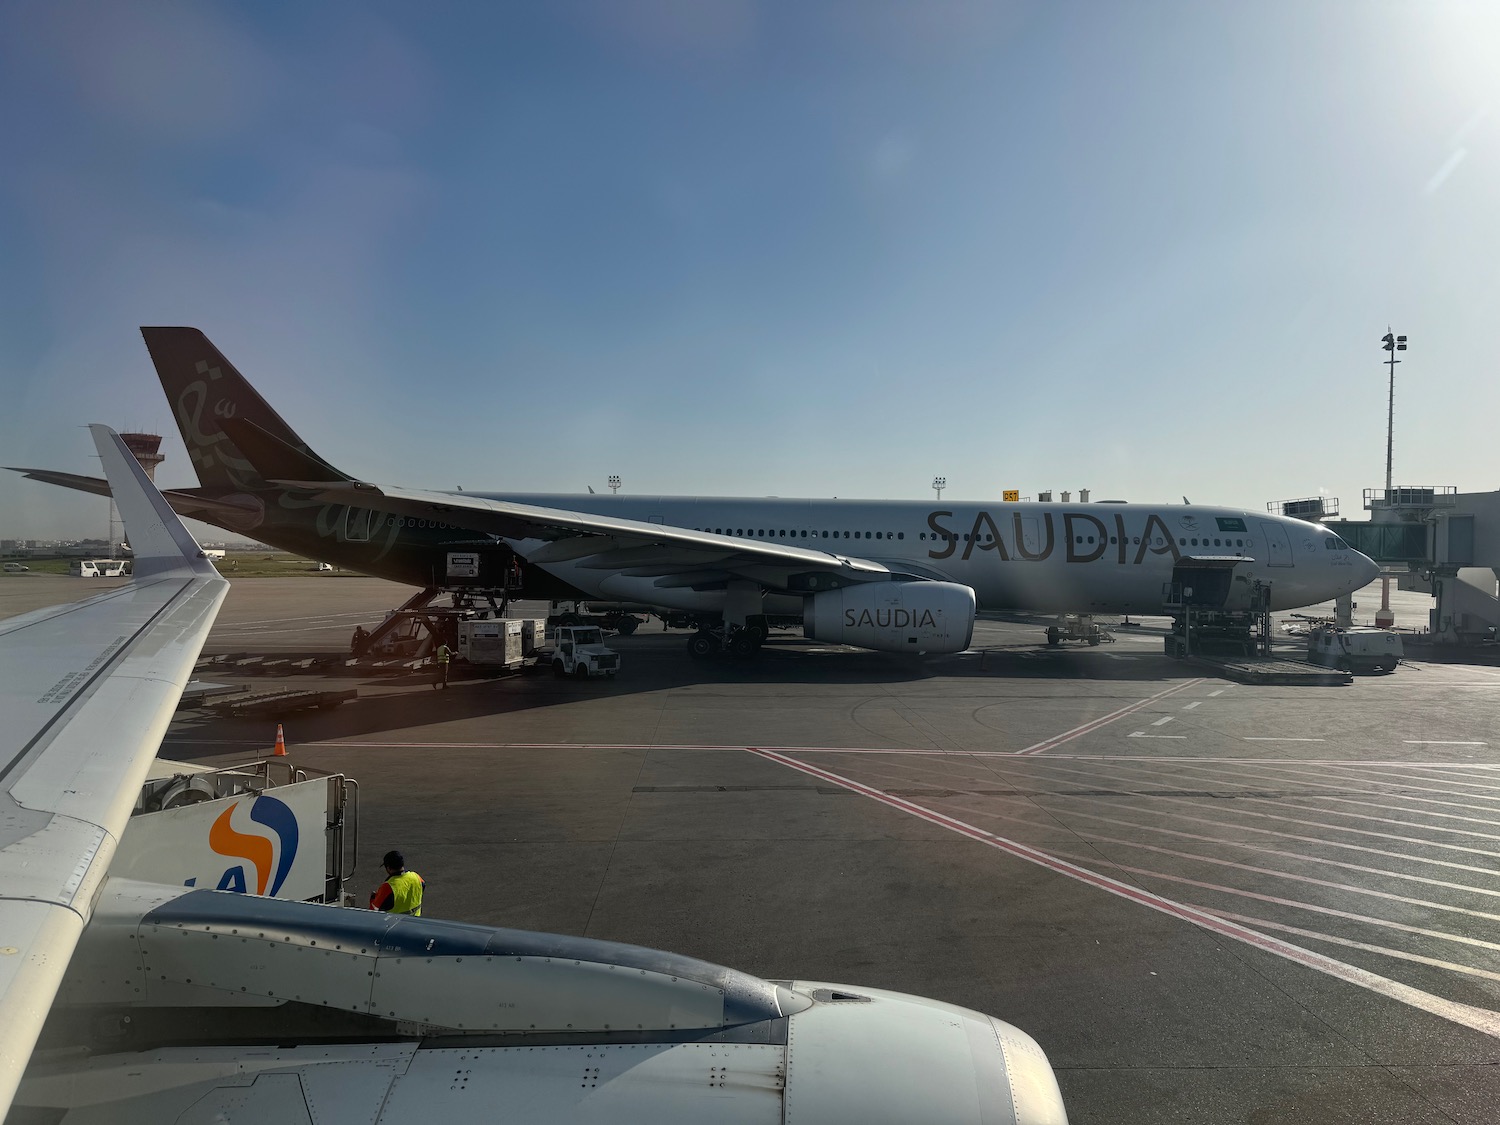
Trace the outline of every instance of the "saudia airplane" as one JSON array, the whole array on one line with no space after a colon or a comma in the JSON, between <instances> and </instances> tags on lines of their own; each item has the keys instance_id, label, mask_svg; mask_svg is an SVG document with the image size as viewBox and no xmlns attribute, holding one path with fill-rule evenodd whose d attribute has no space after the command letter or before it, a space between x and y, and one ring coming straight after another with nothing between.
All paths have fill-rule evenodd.
<instances>
[{"instance_id":1,"label":"saudia airplane","mask_svg":"<svg viewBox=\"0 0 1500 1125\"><path fill-rule=\"evenodd\" d=\"M202 333L193 327L147 327L142 333L202 485L166 493L175 511L307 556L396 581L459 594L508 587L513 597L607 599L695 617L700 626L688 646L699 657L724 649L747 656L766 638L768 618L800 618L807 638L888 652L942 655L967 649L978 609L1055 614L1159 614L1175 567L1186 560L1215 559L1246 583L1268 585L1271 610L1316 604L1359 589L1377 576L1378 567L1325 528L1298 520L1223 507L1127 504L965 503L446 492L378 485L341 472L311 450ZM102 494L107 482L66 473L20 469L33 478Z\"/></svg>"},{"instance_id":2,"label":"saudia airplane","mask_svg":"<svg viewBox=\"0 0 1500 1125\"><path fill-rule=\"evenodd\" d=\"M0 622L0 1118L84 1125L230 1121L265 1125L528 1121L633 1125L709 1121L748 1125L929 1122L959 1125L1067 1125L1053 1070L1035 1040L1006 1022L954 1005L880 990L809 980L772 981L675 954L596 940L486 927L172 884L177 857L147 848L123 879L116 870L120 840L227 586L114 432L96 425L95 442L136 554L132 582L95 598ZM281 836L281 865L291 863L285 824L252 810L248 818ZM231 833L263 846L256 890L267 889L273 847L268 840ZM229 841L221 853L255 855Z\"/></svg>"}]
</instances>

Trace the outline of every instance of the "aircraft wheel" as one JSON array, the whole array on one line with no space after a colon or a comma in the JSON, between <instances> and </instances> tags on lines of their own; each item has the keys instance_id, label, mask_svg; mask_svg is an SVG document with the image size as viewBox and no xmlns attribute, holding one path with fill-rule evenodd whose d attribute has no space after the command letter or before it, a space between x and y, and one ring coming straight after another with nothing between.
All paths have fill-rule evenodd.
<instances>
[{"instance_id":1,"label":"aircraft wheel","mask_svg":"<svg viewBox=\"0 0 1500 1125\"><path fill-rule=\"evenodd\" d=\"M719 651L719 645L716 639L710 634L703 632L696 632L688 640L688 651L693 657L701 659L710 657Z\"/></svg>"},{"instance_id":2,"label":"aircraft wheel","mask_svg":"<svg viewBox=\"0 0 1500 1125\"><path fill-rule=\"evenodd\" d=\"M1060 630L1054 626L1047 629L1046 633L1047 643L1051 646L1056 646L1060 644Z\"/></svg>"},{"instance_id":3,"label":"aircraft wheel","mask_svg":"<svg viewBox=\"0 0 1500 1125\"><path fill-rule=\"evenodd\" d=\"M753 635L751 630L747 629L738 632L730 639L728 647L730 653L739 658L747 658L754 655L758 648L757 638Z\"/></svg>"}]
</instances>

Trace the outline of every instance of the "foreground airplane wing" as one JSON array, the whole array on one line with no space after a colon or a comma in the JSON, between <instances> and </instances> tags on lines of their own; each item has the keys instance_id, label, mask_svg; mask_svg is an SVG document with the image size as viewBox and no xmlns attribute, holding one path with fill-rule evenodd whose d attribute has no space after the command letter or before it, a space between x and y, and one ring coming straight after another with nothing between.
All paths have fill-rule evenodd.
<instances>
[{"instance_id":1,"label":"foreground airplane wing","mask_svg":"<svg viewBox=\"0 0 1500 1125\"><path fill-rule=\"evenodd\" d=\"M0 1116L8 1108L76 944L88 920L120 835L227 587L114 431L93 425L93 436L134 551L134 581L94 598L0 622Z\"/></svg>"}]
</instances>

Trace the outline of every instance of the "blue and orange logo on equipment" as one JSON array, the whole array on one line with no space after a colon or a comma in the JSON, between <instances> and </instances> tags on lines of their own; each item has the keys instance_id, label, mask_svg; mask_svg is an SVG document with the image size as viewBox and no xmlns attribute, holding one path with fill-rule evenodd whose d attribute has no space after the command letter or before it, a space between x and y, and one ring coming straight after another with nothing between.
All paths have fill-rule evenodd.
<instances>
[{"instance_id":1,"label":"blue and orange logo on equipment","mask_svg":"<svg viewBox=\"0 0 1500 1125\"><path fill-rule=\"evenodd\" d=\"M287 805L274 797L262 794L233 803L215 820L209 831L209 847L219 855L246 861L227 867L215 888L246 893L249 889L248 874L253 867L255 894L274 896L284 884L297 853L299 830L295 816ZM249 827L258 826L266 830L265 834L238 830L231 823L234 814L242 805L248 805Z\"/></svg>"}]
</instances>

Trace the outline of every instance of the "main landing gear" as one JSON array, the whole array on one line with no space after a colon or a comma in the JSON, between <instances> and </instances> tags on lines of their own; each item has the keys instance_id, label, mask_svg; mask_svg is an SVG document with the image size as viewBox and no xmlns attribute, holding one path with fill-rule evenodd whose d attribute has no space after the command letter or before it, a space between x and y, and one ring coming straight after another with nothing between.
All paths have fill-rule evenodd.
<instances>
[{"instance_id":1,"label":"main landing gear","mask_svg":"<svg viewBox=\"0 0 1500 1125\"><path fill-rule=\"evenodd\" d=\"M694 658L705 659L727 652L736 658L748 659L758 652L768 636L768 629L763 616L751 616L742 626L727 625L702 625L688 640L688 651Z\"/></svg>"}]
</instances>

